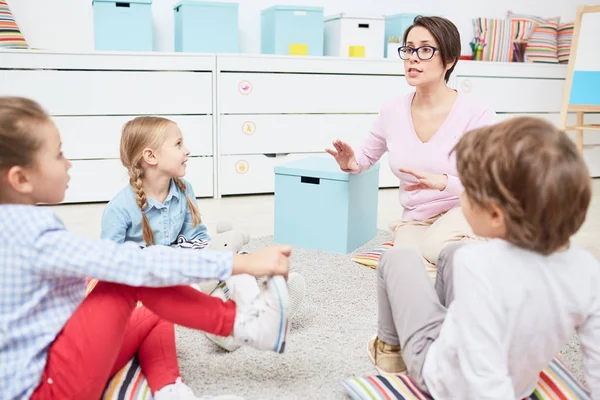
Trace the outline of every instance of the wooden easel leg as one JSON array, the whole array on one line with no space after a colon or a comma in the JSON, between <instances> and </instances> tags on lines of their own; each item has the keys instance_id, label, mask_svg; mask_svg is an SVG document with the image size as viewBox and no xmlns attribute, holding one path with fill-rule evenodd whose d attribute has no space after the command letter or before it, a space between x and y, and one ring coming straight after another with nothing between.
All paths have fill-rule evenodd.
<instances>
[{"instance_id":1,"label":"wooden easel leg","mask_svg":"<svg viewBox=\"0 0 600 400\"><path fill-rule=\"evenodd\" d=\"M584 131L581 129L577 129L576 132L576 143L578 151L582 154L583 154L583 149L584 143L583 145L584 137ZM582 126L584 123L584 113L582 112L577 112L577 126Z\"/></svg>"}]
</instances>

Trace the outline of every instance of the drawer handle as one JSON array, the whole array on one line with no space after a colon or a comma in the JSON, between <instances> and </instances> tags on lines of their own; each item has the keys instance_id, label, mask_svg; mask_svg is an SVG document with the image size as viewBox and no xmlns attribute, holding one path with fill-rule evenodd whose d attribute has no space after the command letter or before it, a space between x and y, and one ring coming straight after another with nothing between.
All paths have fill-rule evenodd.
<instances>
[{"instance_id":1,"label":"drawer handle","mask_svg":"<svg viewBox=\"0 0 600 400\"><path fill-rule=\"evenodd\" d=\"M119 7L130 8L130 3L122 2L118 2L114 4L116 5L114 6Z\"/></svg>"},{"instance_id":2,"label":"drawer handle","mask_svg":"<svg viewBox=\"0 0 600 400\"><path fill-rule=\"evenodd\" d=\"M310 177L306 177L302 176L301 179L301 183L305 183L319 185L320 183L320 178Z\"/></svg>"},{"instance_id":3,"label":"drawer handle","mask_svg":"<svg viewBox=\"0 0 600 400\"><path fill-rule=\"evenodd\" d=\"M284 157L289 155L289 153L265 153L264 156L268 157L266 158L271 158Z\"/></svg>"},{"instance_id":4,"label":"drawer handle","mask_svg":"<svg viewBox=\"0 0 600 400\"><path fill-rule=\"evenodd\" d=\"M358 28L364 28L368 29L369 28L369 24L361 23L359 23L358 26Z\"/></svg>"}]
</instances>

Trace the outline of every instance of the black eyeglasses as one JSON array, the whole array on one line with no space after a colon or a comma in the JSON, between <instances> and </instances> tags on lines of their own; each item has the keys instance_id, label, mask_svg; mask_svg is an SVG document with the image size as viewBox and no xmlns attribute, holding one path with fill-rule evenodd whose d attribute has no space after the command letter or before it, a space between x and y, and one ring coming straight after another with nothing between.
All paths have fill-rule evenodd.
<instances>
[{"instance_id":1,"label":"black eyeglasses","mask_svg":"<svg viewBox=\"0 0 600 400\"><path fill-rule=\"evenodd\" d=\"M417 56L420 60L428 60L432 58L437 50L439 50L438 48L431 46L423 46L415 48L407 46L403 46L398 49L398 54L402 60L407 60L411 58L412 54L416 52Z\"/></svg>"}]
</instances>

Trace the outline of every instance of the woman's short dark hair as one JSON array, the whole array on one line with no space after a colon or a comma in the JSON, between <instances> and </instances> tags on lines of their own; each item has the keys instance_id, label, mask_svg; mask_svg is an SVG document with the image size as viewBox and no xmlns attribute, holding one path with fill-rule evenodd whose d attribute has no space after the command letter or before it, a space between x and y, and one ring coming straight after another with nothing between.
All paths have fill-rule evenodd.
<instances>
[{"instance_id":1,"label":"woman's short dark hair","mask_svg":"<svg viewBox=\"0 0 600 400\"><path fill-rule=\"evenodd\" d=\"M406 45L408 35L413 28L419 26L428 30L435 39L438 45L440 55L444 66L453 63L452 67L445 73L445 81L448 82L449 78L455 67L461 55L461 43L460 34L454 23L445 18L434 16L417 16L414 20L412 25L404 32L403 44Z\"/></svg>"}]
</instances>

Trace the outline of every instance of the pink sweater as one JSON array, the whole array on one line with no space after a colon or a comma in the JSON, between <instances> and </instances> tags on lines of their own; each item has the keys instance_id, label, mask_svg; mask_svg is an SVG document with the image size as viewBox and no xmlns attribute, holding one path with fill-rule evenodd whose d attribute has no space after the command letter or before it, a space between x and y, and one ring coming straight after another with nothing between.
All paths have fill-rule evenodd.
<instances>
[{"instance_id":1,"label":"pink sweater","mask_svg":"<svg viewBox=\"0 0 600 400\"><path fill-rule=\"evenodd\" d=\"M423 143L414 131L410 109L414 93L393 100L384 105L367 138L360 147L354 149L357 163L362 171L377 163L387 150L389 167L400 180L399 200L404 210L402 219L406 221L427 219L445 212L459 204L459 197L463 188L457 175L455 155L449 157L449 153L464 133L482 126L495 123L496 114L490 107L464 94L459 93L447 118L429 142ZM444 191L428 189L409 192L402 190L406 185L418 183L416 178L398 171L399 167L438 174L448 174L448 184Z\"/></svg>"}]
</instances>

